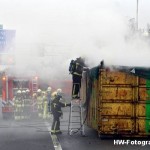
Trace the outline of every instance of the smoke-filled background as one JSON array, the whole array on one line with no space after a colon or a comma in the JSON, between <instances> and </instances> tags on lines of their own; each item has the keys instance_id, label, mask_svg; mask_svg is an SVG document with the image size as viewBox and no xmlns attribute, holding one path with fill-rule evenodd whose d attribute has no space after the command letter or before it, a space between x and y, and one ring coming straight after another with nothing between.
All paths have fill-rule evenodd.
<instances>
[{"instance_id":1,"label":"smoke-filled background","mask_svg":"<svg viewBox=\"0 0 150 150\"><path fill-rule=\"evenodd\" d=\"M15 73L20 72L24 74L26 73L37 74L46 79L67 79L71 78L68 71L70 60L80 56L86 58L85 62L91 67L99 64L102 59L109 65L146 66L150 66L149 58L150 54L149 41L139 37L139 36L130 36L131 34L129 28L129 20L136 17L136 0L0 0L0 23L4 25L4 29L15 29L16 31L15 49L16 61L16 68ZM150 1L146 0L139 0L139 27L143 29L150 21L149 11Z\"/></svg>"}]
</instances>

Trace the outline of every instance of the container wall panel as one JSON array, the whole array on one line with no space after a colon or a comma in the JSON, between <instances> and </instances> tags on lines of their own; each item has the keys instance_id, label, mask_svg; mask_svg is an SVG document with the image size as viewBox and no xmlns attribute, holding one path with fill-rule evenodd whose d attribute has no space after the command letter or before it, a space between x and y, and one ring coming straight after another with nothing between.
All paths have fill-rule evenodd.
<instances>
[{"instance_id":1,"label":"container wall panel","mask_svg":"<svg viewBox=\"0 0 150 150\"><path fill-rule=\"evenodd\" d=\"M139 85L146 85L146 79L142 78L139 78Z\"/></svg>"},{"instance_id":2,"label":"container wall panel","mask_svg":"<svg viewBox=\"0 0 150 150\"><path fill-rule=\"evenodd\" d=\"M145 117L146 115L146 105L144 104L136 104L136 117ZM149 104L149 106L150 106L150 105Z\"/></svg>"},{"instance_id":3,"label":"container wall panel","mask_svg":"<svg viewBox=\"0 0 150 150\"><path fill-rule=\"evenodd\" d=\"M131 133L131 132L133 129L133 120L131 119L122 119L114 118L116 119L110 118L103 118L102 121L101 133L106 134L114 134L114 132L122 133L126 134Z\"/></svg>"},{"instance_id":4,"label":"container wall panel","mask_svg":"<svg viewBox=\"0 0 150 150\"><path fill-rule=\"evenodd\" d=\"M87 98L87 93L86 95L87 91L87 77L85 72L84 71L83 76L81 82L80 96L80 97L82 101L82 103L85 103Z\"/></svg>"},{"instance_id":5,"label":"container wall panel","mask_svg":"<svg viewBox=\"0 0 150 150\"><path fill-rule=\"evenodd\" d=\"M111 87L107 86L109 87L104 86L102 89L101 94L102 92L102 97L103 99L101 100L130 100L130 102L133 98L133 88L125 87L117 87L115 86L113 87L109 86Z\"/></svg>"},{"instance_id":6,"label":"container wall panel","mask_svg":"<svg viewBox=\"0 0 150 150\"><path fill-rule=\"evenodd\" d=\"M97 97L98 93L98 80L93 80L91 83L92 88L91 89L89 104L88 109L88 119L87 121L89 126L95 129L97 129L97 123L98 125L97 118L98 118L97 113L98 115L97 110L98 103L97 99L98 95Z\"/></svg>"},{"instance_id":7,"label":"container wall panel","mask_svg":"<svg viewBox=\"0 0 150 150\"><path fill-rule=\"evenodd\" d=\"M148 95L147 94L147 89L145 88L141 88L140 86L139 91L139 101L143 101L147 100Z\"/></svg>"},{"instance_id":8,"label":"container wall panel","mask_svg":"<svg viewBox=\"0 0 150 150\"><path fill-rule=\"evenodd\" d=\"M118 116L123 116L127 117L125 116L129 117L128 116L132 117L133 115L133 105L130 103L102 103L102 108L101 106L102 112L101 110L101 115Z\"/></svg>"},{"instance_id":9,"label":"container wall panel","mask_svg":"<svg viewBox=\"0 0 150 150\"><path fill-rule=\"evenodd\" d=\"M135 77L131 75L121 72L113 72L115 71L111 72L107 71L109 72L103 72L102 75L103 75L102 80L102 84L111 84L109 85L113 84L117 84L115 85L120 84L118 85L123 84L129 84L133 85L134 83Z\"/></svg>"}]
</instances>

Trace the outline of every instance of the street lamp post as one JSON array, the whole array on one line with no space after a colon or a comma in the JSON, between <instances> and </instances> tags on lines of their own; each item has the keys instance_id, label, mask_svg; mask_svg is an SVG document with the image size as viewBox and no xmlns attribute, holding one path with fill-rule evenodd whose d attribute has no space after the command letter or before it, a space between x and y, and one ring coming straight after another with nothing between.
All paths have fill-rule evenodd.
<instances>
[{"instance_id":1,"label":"street lamp post","mask_svg":"<svg viewBox=\"0 0 150 150\"><path fill-rule=\"evenodd\" d=\"M137 4L136 17L136 28L138 31L138 6L139 0L137 0Z\"/></svg>"}]
</instances>

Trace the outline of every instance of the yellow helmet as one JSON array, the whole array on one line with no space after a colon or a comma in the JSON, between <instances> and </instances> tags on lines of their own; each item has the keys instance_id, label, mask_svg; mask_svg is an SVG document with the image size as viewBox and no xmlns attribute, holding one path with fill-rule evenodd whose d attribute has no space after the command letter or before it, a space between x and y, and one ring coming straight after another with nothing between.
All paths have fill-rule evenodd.
<instances>
[{"instance_id":1,"label":"yellow helmet","mask_svg":"<svg viewBox=\"0 0 150 150\"><path fill-rule=\"evenodd\" d=\"M56 91L52 93L51 96L53 98L55 98L57 94L57 91Z\"/></svg>"},{"instance_id":2,"label":"yellow helmet","mask_svg":"<svg viewBox=\"0 0 150 150\"><path fill-rule=\"evenodd\" d=\"M35 93L34 92L32 96L35 97L38 95Z\"/></svg>"}]
</instances>

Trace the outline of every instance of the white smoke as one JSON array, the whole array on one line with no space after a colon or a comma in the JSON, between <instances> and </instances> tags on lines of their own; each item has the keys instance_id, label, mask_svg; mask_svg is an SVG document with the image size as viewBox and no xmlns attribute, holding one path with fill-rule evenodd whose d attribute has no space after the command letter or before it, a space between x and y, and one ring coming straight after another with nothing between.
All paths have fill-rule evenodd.
<instances>
[{"instance_id":1,"label":"white smoke","mask_svg":"<svg viewBox=\"0 0 150 150\"><path fill-rule=\"evenodd\" d=\"M23 72L25 73L34 71L37 74L46 80L49 79L70 79L68 71L70 60L80 56L85 57L87 64L91 67L99 64L103 58L106 64L115 65L132 65L149 66L149 45L142 39L137 36L133 37L127 38L129 32L128 27L128 21L125 9L122 9L122 0L79 0L43 0L27 0L25 1L13 0L11 4L8 4L8 0L4 0L0 6L0 10L6 14L0 13L1 20L6 27L16 29L16 68L18 68L17 72ZM124 3L130 7L129 13L133 15L128 17L130 18L135 17L135 12L131 12L132 8L134 11L136 7L136 2L130 5L128 1Z\"/></svg>"}]
</instances>

